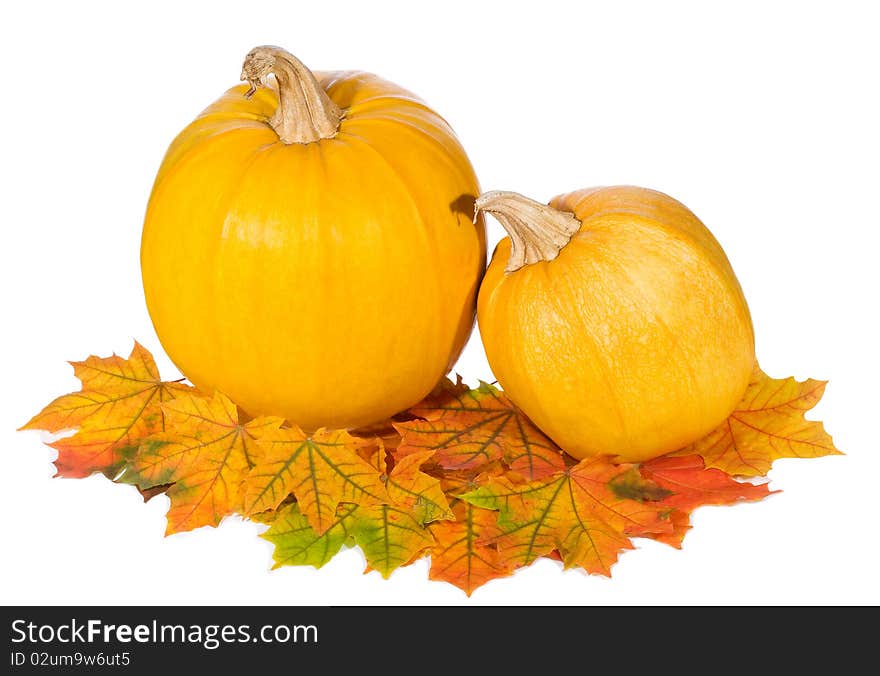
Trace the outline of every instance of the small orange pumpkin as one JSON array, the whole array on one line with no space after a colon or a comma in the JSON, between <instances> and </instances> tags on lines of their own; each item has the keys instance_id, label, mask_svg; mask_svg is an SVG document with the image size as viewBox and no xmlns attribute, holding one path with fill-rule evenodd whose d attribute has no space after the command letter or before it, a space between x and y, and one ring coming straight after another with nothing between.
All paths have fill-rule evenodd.
<instances>
[{"instance_id":1,"label":"small orange pumpkin","mask_svg":"<svg viewBox=\"0 0 880 676\"><path fill-rule=\"evenodd\" d=\"M492 192L478 198L477 209L495 215L510 235L498 244L479 292L478 326L491 368L507 395L545 432L575 458L609 453L624 461L640 461L678 449L702 437L723 422L743 396L755 363L754 333L744 294L723 249L702 222L685 206L665 194L638 187L622 186L581 190L558 196L547 206L514 193Z\"/></svg>"}]
</instances>

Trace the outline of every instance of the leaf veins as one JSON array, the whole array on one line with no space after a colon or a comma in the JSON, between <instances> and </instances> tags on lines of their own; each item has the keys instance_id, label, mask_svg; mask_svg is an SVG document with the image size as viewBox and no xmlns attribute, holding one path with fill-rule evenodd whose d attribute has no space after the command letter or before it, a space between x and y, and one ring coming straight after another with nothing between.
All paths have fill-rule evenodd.
<instances>
[{"instance_id":1,"label":"leaf veins","mask_svg":"<svg viewBox=\"0 0 880 676\"><path fill-rule=\"evenodd\" d=\"M340 502L358 503L365 506L390 503L381 474L376 467L365 460L358 453L362 443L343 430L319 430L311 435L305 434L300 428L292 427L264 429L259 436L260 453L246 480L245 513L250 514L277 506L289 493L294 495L302 512L317 533L323 534L333 523Z\"/></svg>"},{"instance_id":2,"label":"leaf veins","mask_svg":"<svg viewBox=\"0 0 880 676\"><path fill-rule=\"evenodd\" d=\"M521 484L513 484L508 477L503 477L460 497L475 506L499 511L498 525L500 532L495 541L504 559L518 565L527 565L557 549L566 567L581 566L588 572L608 575L620 551L633 548L629 536L668 532L672 528L666 516L669 510L652 501L642 501L619 495L613 485L633 469L632 465L615 465L605 458L588 458L566 471L548 478Z\"/></svg>"},{"instance_id":3,"label":"leaf veins","mask_svg":"<svg viewBox=\"0 0 880 676\"><path fill-rule=\"evenodd\" d=\"M319 568L329 561L348 541L359 545L365 556L369 570L376 570L386 579L396 568L407 564L425 553L435 543L430 533L404 511L389 505L362 506L348 503L340 504L323 533L319 533L311 526L308 518L301 513L296 503L284 506L262 536L274 544L275 568L285 565L311 565Z\"/></svg>"},{"instance_id":4,"label":"leaf veins","mask_svg":"<svg viewBox=\"0 0 880 676\"><path fill-rule=\"evenodd\" d=\"M434 451L433 461L446 470L476 470L502 459L511 470L518 472L527 479L538 479L566 469L562 451L542 433L496 388L483 382L476 390L464 389L447 381L447 385L413 409L411 413L423 419L394 424L403 437L395 453L397 459L414 452Z\"/></svg>"},{"instance_id":5,"label":"leaf veins","mask_svg":"<svg viewBox=\"0 0 880 676\"><path fill-rule=\"evenodd\" d=\"M516 566L515 560L502 556L493 542L499 533L496 512L479 508L471 504L459 501L452 507L457 520L439 522L431 525L430 529L436 541L431 553L430 579L446 581L458 587L469 595L477 588L490 580L511 575Z\"/></svg>"}]
</instances>

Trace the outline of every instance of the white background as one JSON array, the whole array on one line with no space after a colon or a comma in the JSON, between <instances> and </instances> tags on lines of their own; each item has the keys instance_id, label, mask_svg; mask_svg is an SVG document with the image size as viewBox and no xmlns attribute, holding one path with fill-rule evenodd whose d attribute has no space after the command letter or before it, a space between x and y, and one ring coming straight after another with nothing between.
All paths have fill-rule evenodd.
<instances>
[{"instance_id":1,"label":"white background","mask_svg":"<svg viewBox=\"0 0 880 676\"><path fill-rule=\"evenodd\" d=\"M0 60L5 77L0 108L2 344L0 487L0 602L7 604L763 604L877 604L878 534L878 290L880 128L878 16L870 2L453 2L240 2L5 3L0 20ZM770 376L830 379L825 397L810 416L823 421L845 457L778 461L769 476L779 493L757 504L699 509L681 551L639 539L606 580L543 561L467 596L449 584L427 581L427 560L398 571L386 582L376 572L365 575L359 550L345 551L324 568L271 569L271 545L256 536L263 527L230 518L219 527L163 538L165 497L143 504L134 490L102 479L53 480L52 453L37 434L13 431L55 396L78 388L66 360L128 352L135 337L153 352L165 377L177 378L152 329L142 297L138 259L140 227L152 181L168 143L200 110L238 80L242 58L253 45L283 45L315 69L355 68L376 72L420 94L456 128L485 189L512 189L545 201L559 192L592 185L630 183L662 190L685 202L721 240L742 283L753 314L759 359ZM492 378L476 331L456 368L470 381ZM490 252L502 231L490 218Z\"/></svg>"}]
</instances>

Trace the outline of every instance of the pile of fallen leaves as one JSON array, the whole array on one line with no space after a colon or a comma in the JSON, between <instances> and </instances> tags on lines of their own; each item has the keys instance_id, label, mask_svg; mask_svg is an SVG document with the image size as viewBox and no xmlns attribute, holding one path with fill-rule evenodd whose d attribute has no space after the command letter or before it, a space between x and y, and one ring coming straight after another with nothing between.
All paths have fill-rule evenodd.
<instances>
[{"instance_id":1,"label":"pile of fallen leaves","mask_svg":"<svg viewBox=\"0 0 880 676\"><path fill-rule=\"evenodd\" d=\"M136 343L128 360L116 355L71 363L83 389L57 398L22 428L75 433L53 441L58 477L84 477L99 471L116 483L135 485L147 499L161 493L168 495L167 534L216 525L233 513L269 526L262 536L274 544L276 565L323 565L345 545L359 545L370 568L387 577L394 569L430 555L430 578L452 583L470 594L477 586L548 556L591 573L607 575L621 551L633 548L631 537L651 538L679 548L688 529L690 512L701 505L758 500L769 494L768 484L748 480L766 475L775 459L839 454L821 423L803 417L821 398L825 382L769 379L758 367L741 403L722 426L689 447L642 464L616 463L604 456L575 461L543 434L496 388L483 382L475 389L446 380L420 404L384 424L358 431L322 430L309 434L278 417L247 418L223 393L203 393L181 381L162 381L150 352Z\"/></svg>"}]
</instances>

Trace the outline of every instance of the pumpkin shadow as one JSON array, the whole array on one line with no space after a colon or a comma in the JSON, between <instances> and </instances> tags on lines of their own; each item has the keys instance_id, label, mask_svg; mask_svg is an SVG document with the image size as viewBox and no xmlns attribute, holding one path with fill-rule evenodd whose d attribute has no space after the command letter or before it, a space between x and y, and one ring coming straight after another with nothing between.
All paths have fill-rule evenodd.
<instances>
[{"instance_id":1,"label":"pumpkin shadow","mask_svg":"<svg viewBox=\"0 0 880 676\"><path fill-rule=\"evenodd\" d=\"M475 206L476 196L469 194L462 194L450 203L449 207L452 213L462 215L466 218L468 222L474 223L476 221Z\"/></svg>"}]
</instances>

